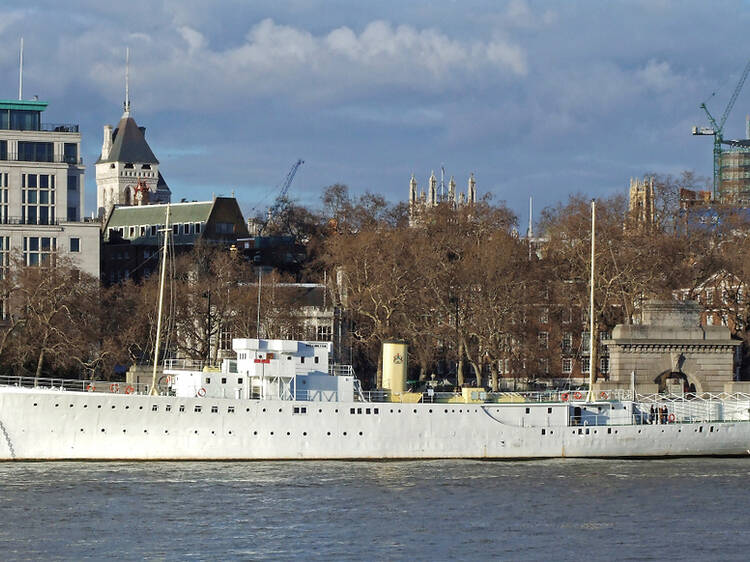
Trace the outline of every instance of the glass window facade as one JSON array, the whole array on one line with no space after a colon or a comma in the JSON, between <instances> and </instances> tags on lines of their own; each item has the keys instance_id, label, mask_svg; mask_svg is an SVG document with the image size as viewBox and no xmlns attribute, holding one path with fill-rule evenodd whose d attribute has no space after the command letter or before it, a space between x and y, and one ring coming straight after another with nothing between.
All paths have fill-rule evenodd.
<instances>
[{"instance_id":1,"label":"glass window facade","mask_svg":"<svg viewBox=\"0 0 750 562\"><path fill-rule=\"evenodd\" d=\"M24 237L24 245L23 247L24 259L27 266L47 266L54 265L53 257L57 247L56 238L52 237Z\"/></svg>"},{"instance_id":2,"label":"glass window facade","mask_svg":"<svg viewBox=\"0 0 750 562\"><path fill-rule=\"evenodd\" d=\"M54 224L56 219L55 214L55 176L44 174L22 174L22 220L24 224Z\"/></svg>"},{"instance_id":3,"label":"glass window facade","mask_svg":"<svg viewBox=\"0 0 750 562\"><path fill-rule=\"evenodd\" d=\"M2 109L0 112L0 129L9 130L30 130L35 131L40 129L41 120L40 119L41 111Z\"/></svg>"},{"instance_id":4,"label":"glass window facade","mask_svg":"<svg viewBox=\"0 0 750 562\"><path fill-rule=\"evenodd\" d=\"M54 152L53 147L53 143L49 142L18 141L18 160L21 161L46 162L53 162Z\"/></svg>"}]
</instances>

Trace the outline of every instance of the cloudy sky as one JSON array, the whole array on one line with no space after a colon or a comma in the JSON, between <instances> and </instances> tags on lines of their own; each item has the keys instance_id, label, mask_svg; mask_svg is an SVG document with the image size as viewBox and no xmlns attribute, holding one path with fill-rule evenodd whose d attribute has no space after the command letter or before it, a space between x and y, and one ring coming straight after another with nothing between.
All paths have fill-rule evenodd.
<instances>
[{"instance_id":1,"label":"cloudy sky","mask_svg":"<svg viewBox=\"0 0 750 562\"><path fill-rule=\"evenodd\" d=\"M123 110L125 46L130 46L132 115L143 126L175 198L204 199L234 191L246 213L267 205L295 159L305 159L289 193L305 204L316 204L325 185L345 183L356 193L380 192L393 202L405 199L412 172L423 188L431 171L443 166L464 190L469 172L475 172L480 195L489 192L512 207L525 225L530 194L538 210L578 191L594 196L627 190L629 178L647 172L676 173L688 169L707 176L711 173L711 138L690 136L692 125L708 125L698 105L705 100L715 116L721 115L749 56L750 7L747 2L724 0L573 1L383 0L276 1L132 0L127 2L7 0L0 5L0 99L18 96L18 39L25 37L24 94L50 102L45 121L82 124L88 212L95 208L94 162L101 148L102 124L116 124ZM740 96L725 128L725 137L744 137L746 113L750 113L750 84Z\"/></svg>"}]
</instances>

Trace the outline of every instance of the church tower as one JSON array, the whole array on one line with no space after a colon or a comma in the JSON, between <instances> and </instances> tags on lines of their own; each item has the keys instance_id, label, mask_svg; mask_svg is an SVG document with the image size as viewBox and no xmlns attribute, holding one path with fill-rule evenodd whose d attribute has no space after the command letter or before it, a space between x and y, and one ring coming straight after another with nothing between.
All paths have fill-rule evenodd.
<instances>
[{"instance_id":1,"label":"church tower","mask_svg":"<svg viewBox=\"0 0 750 562\"><path fill-rule=\"evenodd\" d=\"M648 230L652 228L655 222L655 206L654 177L641 180L630 178L629 206L629 214L628 221L631 227L636 228L644 228Z\"/></svg>"},{"instance_id":2,"label":"church tower","mask_svg":"<svg viewBox=\"0 0 750 562\"><path fill-rule=\"evenodd\" d=\"M125 206L144 204L170 203L171 193L159 170L159 162L151 150L145 138L145 127L139 127L131 116L128 78L126 69L126 94L123 114L117 126L113 129L111 125L104 125L102 152L95 164L97 191L97 204L99 217L105 215L116 205Z\"/></svg>"}]
</instances>

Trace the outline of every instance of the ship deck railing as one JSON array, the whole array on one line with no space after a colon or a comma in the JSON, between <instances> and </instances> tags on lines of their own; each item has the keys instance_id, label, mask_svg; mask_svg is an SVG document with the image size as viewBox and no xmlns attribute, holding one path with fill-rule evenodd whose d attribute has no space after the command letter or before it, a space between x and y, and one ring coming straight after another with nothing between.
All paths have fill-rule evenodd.
<instances>
[{"instance_id":1,"label":"ship deck railing","mask_svg":"<svg viewBox=\"0 0 750 562\"><path fill-rule=\"evenodd\" d=\"M16 376L8 376L2 375L0 379L0 386L7 386L29 388L37 388L55 390L116 394L149 394L150 385L139 383L130 383L126 382L82 379L43 378Z\"/></svg>"}]
</instances>

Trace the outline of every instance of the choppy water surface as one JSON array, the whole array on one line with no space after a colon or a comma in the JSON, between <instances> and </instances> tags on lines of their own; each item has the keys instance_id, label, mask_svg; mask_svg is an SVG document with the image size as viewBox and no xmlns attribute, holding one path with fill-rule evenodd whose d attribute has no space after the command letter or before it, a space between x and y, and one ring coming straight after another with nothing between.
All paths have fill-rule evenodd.
<instances>
[{"instance_id":1,"label":"choppy water surface","mask_svg":"<svg viewBox=\"0 0 750 562\"><path fill-rule=\"evenodd\" d=\"M750 459L679 459L671 460L571 460L504 462L439 461L405 462L145 463L0 463L0 557L4 560L33 559L131 559L174 560L197 559L411 559L426 560L491 558L495 559L746 560L750 554L750 533L747 514L750 510Z\"/></svg>"}]
</instances>

